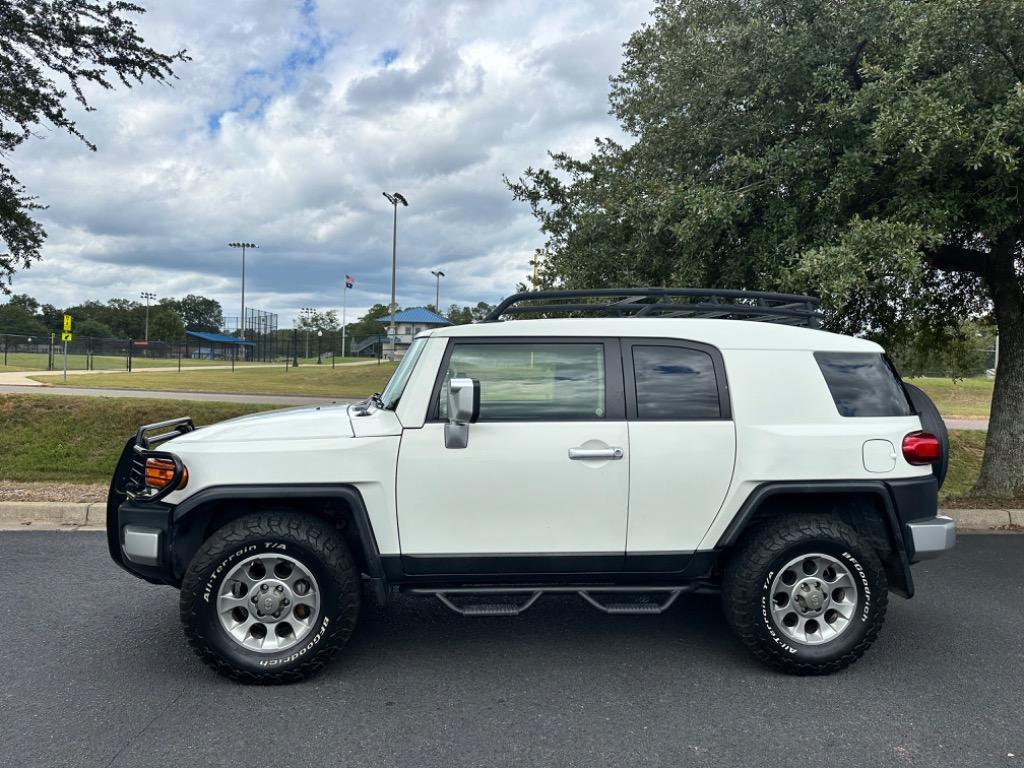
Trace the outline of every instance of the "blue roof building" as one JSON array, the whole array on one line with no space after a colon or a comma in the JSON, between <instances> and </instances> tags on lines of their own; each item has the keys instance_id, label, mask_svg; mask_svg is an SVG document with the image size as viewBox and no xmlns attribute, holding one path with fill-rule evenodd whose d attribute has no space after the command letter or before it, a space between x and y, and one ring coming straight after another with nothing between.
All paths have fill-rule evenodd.
<instances>
[{"instance_id":1,"label":"blue roof building","mask_svg":"<svg viewBox=\"0 0 1024 768\"><path fill-rule=\"evenodd\" d=\"M390 315L379 319L382 326L382 336L374 343L366 339L362 345L354 348L355 354L378 354L390 360L393 349L395 358L402 358L416 334L429 329L451 325L451 322L442 316L423 307L415 307L396 313L395 319L396 333L393 341L388 335L390 320ZM377 349L378 343L381 348Z\"/></svg>"}]
</instances>

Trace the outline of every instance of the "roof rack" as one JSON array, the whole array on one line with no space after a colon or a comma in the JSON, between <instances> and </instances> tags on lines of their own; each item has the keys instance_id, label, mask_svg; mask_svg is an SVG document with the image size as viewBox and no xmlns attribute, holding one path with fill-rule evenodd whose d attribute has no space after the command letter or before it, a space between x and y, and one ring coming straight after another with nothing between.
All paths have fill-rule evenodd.
<instances>
[{"instance_id":1,"label":"roof rack","mask_svg":"<svg viewBox=\"0 0 1024 768\"><path fill-rule=\"evenodd\" d=\"M819 299L812 296L728 289L666 288L650 287L520 292L506 298L487 315L483 322L498 322L503 316L518 317L529 315L549 316L558 314L593 315L608 317L653 317L742 319L818 328L822 318Z\"/></svg>"}]
</instances>

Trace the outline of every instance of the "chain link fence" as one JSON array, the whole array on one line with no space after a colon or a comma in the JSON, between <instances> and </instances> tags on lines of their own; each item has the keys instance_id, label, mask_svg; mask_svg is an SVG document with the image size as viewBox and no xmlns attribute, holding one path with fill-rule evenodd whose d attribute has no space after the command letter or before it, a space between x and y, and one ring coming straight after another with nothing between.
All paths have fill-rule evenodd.
<instances>
[{"instance_id":1,"label":"chain link fence","mask_svg":"<svg viewBox=\"0 0 1024 768\"><path fill-rule=\"evenodd\" d=\"M55 336L34 336L0 332L0 365L4 371L33 371L62 370L64 366L65 345ZM130 363L131 345L129 340L85 337L75 337L73 341L67 343L67 370L128 370Z\"/></svg>"}]
</instances>

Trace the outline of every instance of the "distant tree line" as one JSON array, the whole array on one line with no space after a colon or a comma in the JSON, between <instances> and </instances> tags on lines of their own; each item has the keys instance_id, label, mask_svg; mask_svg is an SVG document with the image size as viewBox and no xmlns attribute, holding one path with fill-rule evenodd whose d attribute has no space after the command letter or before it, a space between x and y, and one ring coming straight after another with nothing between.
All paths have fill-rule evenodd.
<instances>
[{"instance_id":1,"label":"distant tree line","mask_svg":"<svg viewBox=\"0 0 1024 768\"><path fill-rule=\"evenodd\" d=\"M105 303L94 300L63 308L40 302L27 294L16 294L0 307L0 333L47 336L62 331L64 313L74 317L74 332L76 336L102 338L145 338L146 306L142 302L121 298L111 298ZM149 339L173 342L184 340L186 330L217 332L222 330L224 319L219 301L190 293L181 299L166 297L151 305L149 311Z\"/></svg>"}]
</instances>

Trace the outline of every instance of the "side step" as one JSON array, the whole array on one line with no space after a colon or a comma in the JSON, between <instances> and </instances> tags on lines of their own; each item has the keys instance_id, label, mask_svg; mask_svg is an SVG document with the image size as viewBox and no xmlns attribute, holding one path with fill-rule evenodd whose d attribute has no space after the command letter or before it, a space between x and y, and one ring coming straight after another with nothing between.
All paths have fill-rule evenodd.
<instances>
[{"instance_id":1,"label":"side step","mask_svg":"<svg viewBox=\"0 0 1024 768\"><path fill-rule=\"evenodd\" d=\"M656 615L668 610L682 593L693 591L697 586L688 584L667 586L586 586L474 587L432 588L410 588L405 591L411 594L435 596L443 605L462 616L517 616L529 609L545 594L576 594L589 604L605 613L613 615ZM482 603L461 605L451 600L452 596L481 597L510 596L526 597L520 603ZM661 602L629 602L607 603L598 599L595 595L608 595L612 594L642 597L649 595L663 595Z\"/></svg>"}]
</instances>

